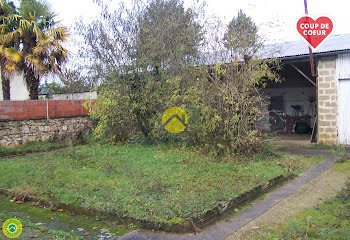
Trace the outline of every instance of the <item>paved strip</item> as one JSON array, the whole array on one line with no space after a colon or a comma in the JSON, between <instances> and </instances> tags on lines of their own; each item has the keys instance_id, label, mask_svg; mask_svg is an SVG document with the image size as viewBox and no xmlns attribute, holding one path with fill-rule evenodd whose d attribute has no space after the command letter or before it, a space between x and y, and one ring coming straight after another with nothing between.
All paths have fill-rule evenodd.
<instances>
[{"instance_id":1,"label":"paved strip","mask_svg":"<svg viewBox=\"0 0 350 240\"><path fill-rule=\"evenodd\" d=\"M125 240L220 240L239 229L260 215L291 194L295 191L301 189L303 186L314 178L318 176L328 169L335 163L335 159L331 158L320 163L301 174L293 180L274 191L267 194L265 198L256 201L248 208L229 220L221 220L206 228L199 234L176 234L146 230L137 230L132 232L120 239Z\"/></svg>"}]
</instances>

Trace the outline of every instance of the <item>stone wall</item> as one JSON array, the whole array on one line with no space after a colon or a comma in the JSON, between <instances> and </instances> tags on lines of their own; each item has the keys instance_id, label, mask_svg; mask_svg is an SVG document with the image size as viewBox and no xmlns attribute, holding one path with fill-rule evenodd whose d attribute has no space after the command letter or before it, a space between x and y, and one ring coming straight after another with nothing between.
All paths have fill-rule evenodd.
<instances>
[{"instance_id":1,"label":"stone wall","mask_svg":"<svg viewBox=\"0 0 350 240\"><path fill-rule=\"evenodd\" d=\"M57 141L62 141L68 139L75 139L79 138L83 135L87 134L93 127L92 122L88 116L83 116L79 117L59 118L46 120L46 119L17 120L0 120L0 145L4 147L13 147L30 142L44 141L48 141L52 140Z\"/></svg>"},{"instance_id":2,"label":"stone wall","mask_svg":"<svg viewBox=\"0 0 350 240\"><path fill-rule=\"evenodd\" d=\"M338 139L337 110L337 88L336 65L336 58L326 58L318 60L318 75L317 84L318 89L317 93L318 101L318 142L325 144L336 144Z\"/></svg>"}]
</instances>

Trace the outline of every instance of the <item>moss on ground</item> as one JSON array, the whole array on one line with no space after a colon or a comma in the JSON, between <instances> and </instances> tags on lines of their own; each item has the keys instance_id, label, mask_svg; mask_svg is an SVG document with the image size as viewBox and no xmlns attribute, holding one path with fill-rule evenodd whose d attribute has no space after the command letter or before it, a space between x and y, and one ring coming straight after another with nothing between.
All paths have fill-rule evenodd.
<instances>
[{"instance_id":1,"label":"moss on ground","mask_svg":"<svg viewBox=\"0 0 350 240\"><path fill-rule=\"evenodd\" d=\"M24 226L21 236L22 237L34 235L38 235L47 239L81 239L83 233L88 232L91 237L98 235L101 231L101 229L106 229L108 232L117 236L121 236L134 229L136 226L129 226L121 224L121 223L105 221L100 218L96 218L96 219L85 216L73 215L63 212L53 211L35 206L31 206L26 204L21 204L10 201L4 197L0 197L0 224L10 218L15 218L21 221ZM83 232L77 232L78 228L84 229Z\"/></svg>"}]
</instances>

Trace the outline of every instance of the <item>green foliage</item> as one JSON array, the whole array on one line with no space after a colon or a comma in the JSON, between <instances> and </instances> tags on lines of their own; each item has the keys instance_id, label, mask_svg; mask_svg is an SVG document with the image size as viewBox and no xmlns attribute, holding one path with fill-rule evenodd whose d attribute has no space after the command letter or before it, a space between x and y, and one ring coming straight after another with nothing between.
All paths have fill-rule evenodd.
<instances>
[{"instance_id":1,"label":"green foliage","mask_svg":"<svg viewBox=\"0 0 350 240\"><path fill-rule=\"evenodd\" d=\"M201 27L196 20L196 14L190 9L185 9L182 1L176 0L152 0L147 6L139 19L139 26L140 32L138 33L136 47L136 57L140 65L146 67L153 66L155 71L166 68L169 72L169 68L177 70L190 63L195 60L195 57L198 53L198 47L202 39L201 32Z\"/></svg>"},{"instance_id":2,"label":"green foliage","mask_svg":"<svg viewBox=\"0 0 350 240\"><path fill-rule=\"evenodd\" d=\"M60 72L59 75L60 81L61 81L63 85L60 89L57 89L58 93L69 93L84 92L88 92L92 90L93 90L95 84L89 79L91 78L85 78L81 76L81 69L74 69L72 68L68 69L66 68Z\"/></svg>"},{"instance_id":3,"label":"green foliage","mask_svg":"<svg viewBox=\"0 0 350 240\"><path fill-rule=\"evenodd\" d=\"M121 8L113 15L108 15L108 11L103 12L109 17L85 33L90 42L89 47L95 51L99 62L110 63L113 57L113 70L107 72L99 89L98 99L93 104L86 103L92 117L99 122L95 131L97 136L118 142L133 139L142 133L147 142L164 141L180 141L190 145L199 145L203 151L216 155L241 152L249 153L258 151L261 145L259 135L255 128L255 124L264 114L261 110L266 98L260 94L267 81L279 79L270 68L278 63L273 61L268 62L258 59L255 52L243 61L237 58L227 63L225 57L216 64L207 66L199 63L206 62L205 57L199 55L199 51L203 45L203 27L199 24L198 13L193 9L185 9L182 2L177 0L153 0L135 12ZM162 114L170 107L180 107L186 111L189 117L189 124L184 132L177 135L167 133L161 123ZM252 39L240 39L249 44L237 43L243 50L251 47ZM113 38L109 37L106 28L101 26L109 26L117 35ZM103 46L120 46L117 52L114 48L106 53ZM237 22L246 24L245 15L240 13ZM254 28L254 24L249 19L247 28ZM123 21L114 18L114 16L124 16ZM249 33L256 35L256 28ZM130 21L136 24L130 29ZM98 40L102 34L104 40ZM110 53L115 53L111 58Z\"/></svg>"},{"instance_id":4,"label":"green foliage","mask_svg":"<svg viewBox=\"0 0 350 240\"><path fill-rule=\"evenodd\" d=\"M338 145L334 145L331 147L331 151L336 160L337 163L343 163L349 160L350 158L346 151L346 148L344 146Z\"/></svg>"},{"instance_id":5,"label":"green foliage","mask_svg":"<svg viewBox=\"0 0 350 240\"><path fill-rule=\"evenodd\" d=\"M22 0L20 4L19 11L20 15L26 19L32 19L30 18L37 20L38 18L42 18L49 17L50 10L49 7L48 3L44 1L30 0Z\"/></svg>"},{"instance_id":6,"label":"green foliage","mask_svg":"<svg viewBox=\"0 0 350 240\"><path fill-rule=\"evenodd\" d=\"M82 79L77 78L73 80L72 78L64 78L66 79L61 79L62 84L57 82L53 82L49 83L46 82L39 87L39 93L40 95L49 93L52 94L63 94L74 93L87 92L91 91L92 88Z\"/></svg>"},{"instance_id":7,"label":"green foliage","mask_svg":"<svg viewBox=\"0 0 350 240\"><path fill-rule=\"evenodd\" d=\"M195 73L190 71L194 64L193 60L197 58L198 51L201 40L201 29L196 19L196 14L190 9L185 10L183 2L176 0L155 0L144 6L141 2L135 1L134 4L140 4L141 8L127 9L121 7L117 12L110 14L107 9L103 11L105 16L104 21L94 23L94 27L87 27L83 28L84 35L91 44L87 45L92 49L96 61L108 64L113 60L112 71L108 71L103 77L104 82L99 89L99 96L96 102L90 108L92 117L98 120L99 124L96 130L97 135L118 141L124 141L141 132L147 141L160 140L165 136L158 136L160 127L159 120L163 112L168 108L183 103L179 99L183 94L181 90L190 85ZM120 45L119 50L109 49L114 55L108 58L104 48L108 42L110 46ZM116 34L113 38L108 34L106 28L110 28ZM124 20L114 16L126 16ZM101 35L105 37L103 41L99 41ZM134 22L134 26L130 28L130 22Z\"/></svg>"},{"instance_id":8,"label":"green foliage","mask_svg":"<svg viewBox=\"0 0 350 240\"><path fill-rule=\"evenodd\" d=\"M102 85L98 98L90 107L92 109L91 114L99 123L94 132L101 137L107 137L116 141L125 141L142 132L148 141L180 140L188 144L200 145L202 149L215 155L226 153L245 152L256 152L261 146L258 133L254 128L254 124L263 114L258 106L266 100L260 94L259 87L263 85L266 80L275 78L267 64L258 59L242 65L235 63L215 66L212 70L212 74L207 75L207 68L199 67L184 69L184 76L178 76L167 79L167 75L159 74L163 82L153 81L147 78L151 73L144 74L140 77L131 77L131 81L127 80L127 76L117 76L113 81L109 81ZM169 134L161 124L161 117L165 110L174 106L179 106L186 111L190 119L189 125L183 133L176 135ZM132 83L138 84L143 77L145 82L141 91L133 92Z\"/></svg>"},{"instance_id":9,"label":"green foliage","mask_svg":"<svg viewBox=\"0 0 350 240\"><path fill-rule=\"evenodd\" d=\"M233 52L231 53L238 54L238 52L242 56L250 51L251 53L248 55L254 54L254 50L255 52L259 46L259 41L257 33L258 33L258 29L252 19L245 14L242 10L239 10L237 17L233 18L227 27L227 31L224 37L225 47Z\"/></svg>"},{"instance_id":10,"label":"green foliage","mask_svg":"<svg viewBox=\"0 0 350 240\"><path fill-rule=\"evenodd\" d=\"M193 102L197 104L190 108L190 116L192 108L194 109L193 118L188 131L191 131L198 143L210 151L216 154L224 153L247 152L253 152L259 149L260 143L260 139L257 132L254 127L256 122L263 114L259 107L265 100L259 90L264 84L268 80L277 78L271 71L267 63L257 59L247 62L231 62L228 64L217 65L210 69L209 81L205 78L198 82L196 93L190 92L189 96L193 96L197 98Z\"/></svg>"},{"instance_id":11,"label":"green foliage","mask_svg":"<svg viewBox=\"0 0 350 240\"><path fill-rule=\"evenodd\" d=\"M138 103L131 101L131 96L126 93L130 93L130 87L126 84L124 84L123 77L119 80L117 77L116 81L107 82L100 87L99 91L98 99L91 104L85 101L85 105L90 108L90 114L93 119L98 120L98 124L94 131L97 137L106 138L115 141L125 141L135 134L137 123L136 114L133 112L140 108L139 107Z\"/></svg>"}]
</instances>

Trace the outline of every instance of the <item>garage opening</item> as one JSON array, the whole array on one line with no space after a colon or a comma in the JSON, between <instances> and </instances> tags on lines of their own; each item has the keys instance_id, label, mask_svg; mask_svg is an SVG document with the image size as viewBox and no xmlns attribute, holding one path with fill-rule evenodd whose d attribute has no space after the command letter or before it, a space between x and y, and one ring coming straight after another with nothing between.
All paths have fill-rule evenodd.
<instances>
[{"instance_id":1,"label":"garage opening","mask_svg":"<svg viewBox=\"0 0 350 240\"><path fill-rule=\"evenodd\" d=\"M311 76L310 64L307 58L305 61L295 62L282 62L282 69L279 74L280 74L282 81L278 83L273 82L269 82L267 86L264 90L264 94L269 98L269 104L267 108L269 114L268 119L263 120L263 124L260 122L260 128L267 132L278 133L282 139L290 139L294 141L298 140L303 141L311 142L311 135L314 128L317 111L315 78Z\"/></svg>"}]
</instances>

